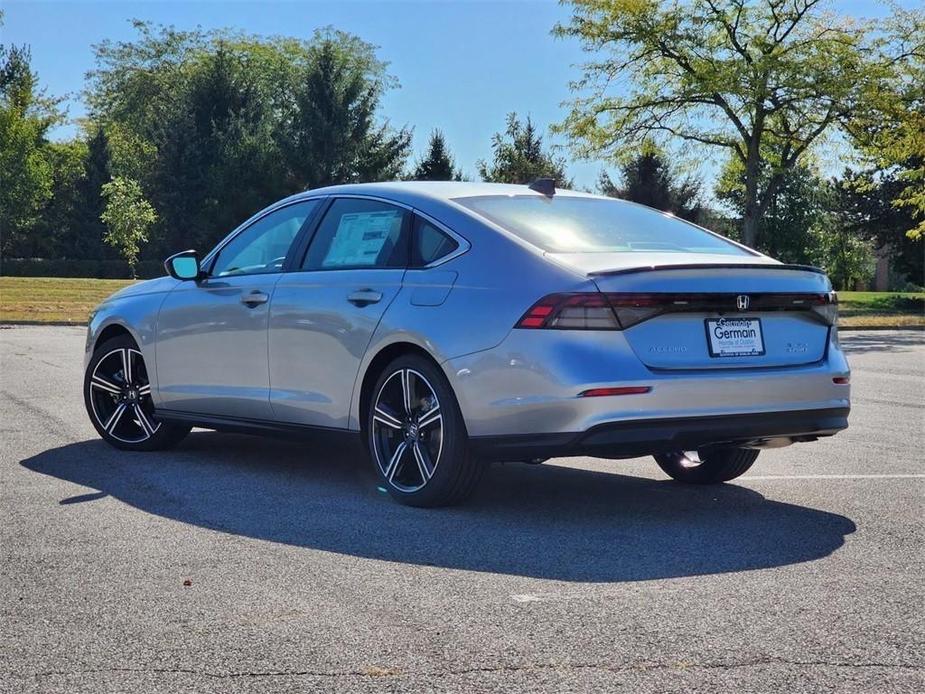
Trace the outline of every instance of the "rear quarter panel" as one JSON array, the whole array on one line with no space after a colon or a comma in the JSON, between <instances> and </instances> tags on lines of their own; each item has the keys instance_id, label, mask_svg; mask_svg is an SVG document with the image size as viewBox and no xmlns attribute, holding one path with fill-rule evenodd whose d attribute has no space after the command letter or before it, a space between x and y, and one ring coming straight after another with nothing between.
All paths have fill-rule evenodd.
<instances>
[{"instance_id":1,"label":"rear quarter panel","mask_svg":"<svg viewBox=\"0 0 925 694\"><path fill-rule=\"evenodd\" d=\"M527 309L546 294L557 291L596 291L594 284L574 271L549 262L543 254L497 232L464 212L442 203L422 210L470 242L469 252L433 268L407 271L403 288L384 315L372 338L360 367L354 387L349 425L351 429L359 429L360 389L370 364L382 350L396 343L409 343L424 349L440 364L457 357L491 349L501 343ZM432 286L441 294L442 301L427 305L415 299L422 295L422 287ZM465 394L456 385L456 373L443 368L466 413ZM455 279L447 292L447 277L455 273Z\"/></svg>"}]
</instances>

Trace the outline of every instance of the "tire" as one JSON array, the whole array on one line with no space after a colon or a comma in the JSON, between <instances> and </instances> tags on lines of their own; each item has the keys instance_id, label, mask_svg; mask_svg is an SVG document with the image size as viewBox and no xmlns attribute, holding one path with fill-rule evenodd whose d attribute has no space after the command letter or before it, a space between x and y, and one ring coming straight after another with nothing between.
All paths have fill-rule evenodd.
<instances>
[{"instance_id":1,"label":"tire","mask_svg":"<svg viewBox=\"0 0 925 694\"><path fill-rule=\"evenodd\" d=\"M457 400L447 379L438 366L426 358L416 355L405 355L392 360L379 376L369 396L365 426L369 453L382 485L395 500L409 506L434 507L458 504L472 493L481 478L486 464L470 453L465 425Z\"/></svg>"},{"instance_id":2,"label":"tire","mask_svg":"<svg viewBox=\"0 0 925 694\"><path fill-rule=\"evenodd\" d=\"M92 424L103 440L118 449L132 451L150 451L167 449L176 445L189 433L191 426L159 421L153 416L153 404L144 359L132 337L124 335L109 339L96 347L86 370L83 389L85 405Z\"/></svg>"},{"instance_id":3,"label":"tire","mask_svg":"<svg viewBox=\"0 0 925 694\"><path fill-rule=\"evenodd\" d=\"M654 456L659 467L672 478L678 481L695 484L714 484L729 481L745 473L754 463L761 451L754 449L732 448L711 448L693 452L674 452Z\"/></svg>"}]
</instances>

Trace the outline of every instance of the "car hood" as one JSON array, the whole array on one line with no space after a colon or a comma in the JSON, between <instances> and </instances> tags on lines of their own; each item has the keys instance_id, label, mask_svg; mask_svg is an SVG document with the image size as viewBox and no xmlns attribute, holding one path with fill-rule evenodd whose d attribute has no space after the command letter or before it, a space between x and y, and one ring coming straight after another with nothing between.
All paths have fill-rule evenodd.
<instances>
[{"instance_id":1,"label":"car hood","mask_svg":"<svg viewBox=\"0 0 925 694\"><path fill-rule=\"evenodd\" d=\"M179 281L168 276L164 276L159 278L141 281L132 284L117 291L108 297L105 301L109 301L150 294L169 291L175 287Z\"/></svg>"}]
</instances>

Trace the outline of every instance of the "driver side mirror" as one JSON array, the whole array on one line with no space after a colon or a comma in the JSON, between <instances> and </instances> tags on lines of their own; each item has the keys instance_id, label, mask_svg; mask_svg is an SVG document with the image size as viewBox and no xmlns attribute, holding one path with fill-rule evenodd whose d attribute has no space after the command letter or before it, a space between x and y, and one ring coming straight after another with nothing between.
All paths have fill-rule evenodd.
<instances>
[{"instance_id":1,"label":"driver side mirror","mask_svg":"<svg viewBox=\"0 0 925 694\"><path fill-rule=\"evenodd\" d=\"M174 278L180 280L198 280L201 275L198 252L194 250L188 250L170 256L164 263L166 269L169 275Z\"/></svg>"}]
</instances>

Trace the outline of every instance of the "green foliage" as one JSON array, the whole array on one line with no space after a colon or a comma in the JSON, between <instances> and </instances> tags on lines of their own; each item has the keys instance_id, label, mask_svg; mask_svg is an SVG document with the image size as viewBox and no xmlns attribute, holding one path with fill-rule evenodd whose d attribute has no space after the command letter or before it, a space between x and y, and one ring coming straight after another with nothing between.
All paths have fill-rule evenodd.
<instances>
[{"instance_id":1,"label":"green foliage","mask_svg":"<svg viewBox=\"0 0 925 694\"><path fill-rule=\"evenodd\" d=\"M447 146L444 136L440 130L434 130L430 137L427 154L416 166L410 178L414 180L449 181L462 181L462 174L455 166L454 160Z\"/></svg>"},{"instance_id":2,"label":"green foliage","mask_svg":"<svg viewBox=\"0 0 925 694\"><path fill-rule=\"evenodd\" d=\"M48 150L47 131L61 118L56 101L44 97L36 88L37 78L30 66L30 54L27 48L0 46L0 250L5 255L11 252L31 252L30 245L43 208L52 195L54 173Z\"/></svg>"},{"instance_id":3,"label":"green foliage","mask_svg":"<svg viewBox=\"0 0 925 694\"><path fill-rule=\"evenodd\" d=\"M642 151L621 165L620 170L622 185L615 184L606 172L602 171L599 178L598 187L602 194L643 204L667 212L696 223L700 221L703 215L703 207L699 201L700 187L697 181L689 177L682 179L669 165L663 153L652 143L645 143Z\"/></svg>"},{"instance_id":4,"label":"green foliage","mask_svg":"<svg viewBox=\"0 0 925 694\"><path fill-rule=\"evenodd\" d=\"M148 229L158 219L154 209L144 197L140 184L134 180L117 177L102 186L102 193L107 205L100 217L107 227L107 232L104 238L107 243L116 248L128 264L134 277L136 264L141 244L147 240Z\"/></svg>"},{"instance_id":5,"label":"green foliage","mask_svg":"<svg viewBox=\"0 0 925 694\"><path fill-rule=\"evenodd\" d=\"M825 269L837 288L852 288L856 280L866 280L873 274L873 259L871 243L846 221L844 202L838 183L825 181L806 164L798 164L783 176L767 206L766 212L758 226L754 247L783 262L817 265ZM743 167L739 160L731 158L724 167L715 191L718 199L724 202L741 218L745 205L745 190Z\"/></svg>"},{"instance_id":6,"label":"green foliage","mask_svg":"<svg viewBox=\"0 0 925 694\"><path fill-rule=\"evenodd\" d=\"M890 66L881 79L868 84L860 106L847 122L847 130L867 161L868 178L887 178L892 196L889 202L909 221L905 231L911 239L922 239L925 234L925 10L904 10L894 6L894 14L888 19L883 31L885 37L882 48ZM918 250L921 269L922 246Z\"/></svg>"},{"instance_id":7,"label":"green foliage","mask_svg":"<svg viewBox=\"0 0 925 694\"><path fill-rule=\"evenodd\" d=\"M584 77L572 86L578 95L561 129L569 135L579 156L618 155L636 150L648 139L672 139L729 150L744 166L743 238L746 244L755 244L758 225L786 172L794 167L812 144L840 120L850 114L867 86L883 76L884 64L866 52L870 27L820 12L821 0L753 0L669 2L658 0L569 0L573 8L572 21L555 27L556 35L577 38L596 59L586 64Z\"/></svg>"},{"instance_id":8,"label":"green foliage","mask_svg":"<svg viewBox=\"0 0 925 694\"><path fill-rule=\"evenodd\" d=\"M110 142L113 175L136 179L160 215L145 255L159 257L181 248L208 248L243 220L277 198L308 188L340 183L400 178L410 150L410 132L395 129L377 116L382 94L396 84L369 44L352 35L330 29L319 30L310 41L260 37L228 32L180 31L136 21L137 40L125 42L96 45L97 67L90 75L87 97L93 119L103 127Z\"/></svg>"},{"instance_id":9,"label":"green foliage","mask_svg":"<svg viewBox=\"0 0 925 694\"><path fill-rule=\"evenodd\" d=\"M492 139L493 158L491 162L479 161L477 165L480 176L484 181L493 182L526 184L542 177L549 177L555 179L556 185L566 188L571 187L571 180L566 177L564 160L553 156L544 151L542 137L537 131L529 115L522 124L516 113L511 112L507 118L505 133L495 133Z\"/></svg>"},{"instance_id":10,"label":"green foliage","mask_svg":"<svg viewBox=\"0 0 925 694\"><path fill-rule=\"evenodd\" d=\"M890 257L893 271L915 285L922 286L925 282L925 263L923 239L907 232L915 226L914 210L911 206L894 204L909 186L907 178L903 177L903 170L892 167L886 171L871 170L855 171L847 169L835 183L840 223L858 237L867 241L880 251L887 253Z\"/></svg>"}]
</instances>

